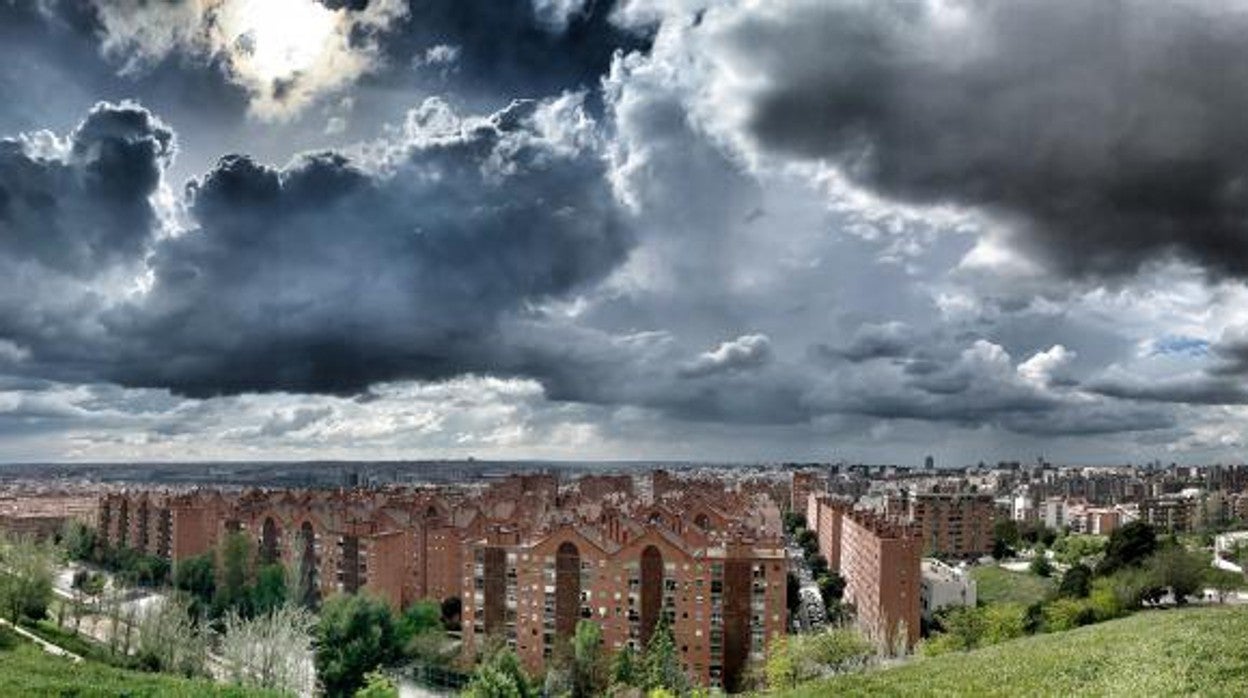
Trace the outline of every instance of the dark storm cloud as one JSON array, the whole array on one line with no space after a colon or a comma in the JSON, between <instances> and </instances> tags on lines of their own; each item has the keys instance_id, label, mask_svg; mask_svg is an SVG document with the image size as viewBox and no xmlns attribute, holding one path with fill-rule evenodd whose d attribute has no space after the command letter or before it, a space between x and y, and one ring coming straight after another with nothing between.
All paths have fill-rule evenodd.
<instances>
[{"instance_id":1,"label":"dark storm cloud","mask_svg":"<svg viewBox=\"0 0 1248 698\"><path fill-rule=\"evenodd\" d=\"M620 262L632 243L603 174L604 165L577 99L571 96L550 103L518 102L487 118L461 119L436 100L413 112L402 135L378 145L358 161L333 151L305 156L280 170L232 155L187 188L187 210L195 228L176 236L155 240L150 208L129 219L134 229L118 241L110 239L107 254L148 262L153 278L150 289L136 299L104 305L98 298L59 314L42 308L50 299L32 295L0 317L4 337L29 354L25 370L146 387L162 387L194 396L255 391L359 392L376 382L404 378L439 378L475 371L507 371L506 350L496 335L499 319L597 280ZM119 189L108 200L119 206L127 200L118 193L148 194L172 136L139 108L100 107L74 135L69 157L83 172L56 180L47 198L54 203L71 194L81 200L84 181ZM76 219L75 236L100 235L120 214L112 209ZM10 217L6 240L36 240L44 218Z\"/></svg>"},{"instance_id":2,"label":"dark storm cloud","mask_svg":"<svg viewBox=\"0 0 1248 698\"><path fill-rule=\"evenodd\" d=\"M112 377L127 385L160 386L195 395L249 391L358 392L375 382L403 378L437 378L499 367L503 351L494 332L500 317L600 278L623 258L630 242L602 173L603 164L591 146L540 132L537 120L570 117L533 102L519 102L487 119L456 121L443 105L431 102L414 114L408 141L389 154L380 170L370 172L339 153L309 155L280 171L232 156L190 188L190 211L200 229L158 245L154 255L155 284L144 307L114 318L120 333L144 347L140 355L165 358L121 365Z\"/></svg>"},{"instance_id":3,"label":"dark storm cloud","mask_svg":"<svg viewBox=\"0 0 1248 698\"><path fill-rule=\"evenodd\" d=\"M534 3L523 0L500 2L496 0L412 0L407 18L386 37L382 45L391 68L373 80L381 84L409 84L414 80L412 65L432 47L444 44L458 48L455 89L462 91L541 96L556 93L564 89L595 88L617 51L643 50L649 43L644 34L619 28L610 21L616 4L610 0L589 0L582 11L571 13L561 31L554 31Z\"/></svg>"},{"instance_id":4,"label":"dark storm cloud","mask_svg":"<svg viewBox=\"0 0 1248 698\"><path fill-rule=\"evenodd\" d=\"M1241 118L1248 110L1247 15L1198 0L1170 3L1130 0L1126 2L939 3L799 2L768 4L724 15L712 40L715 59L728 63L718 99L744 101L746 131L759 146L774 153L833 162L854 182L890 198L921 204L956 204L997 215L1013 229L1020 243L1057 269L1074 276L1129 275L1149 261L1175 255L1219 275L1248 276L1248 133ZM759 84L752 92L729 87Z\"/></svg>"},{"instance_id":5,"label":"dark storm cloud","mask_svg":"<svg viewBox=\"0 0 1248 698\"><path fill-rule=\"evenodd\" d=\"M1158 402L1208 405L1248 404L1248 390L1238 380L1201 373L1160 378L1119 375L1101 378L1089 383L1088 389L1099 394L1114 398Z\"/></svg>"},{"instance_id":6,"label":"dark storm cloud","mask_svg":"<svg viewBox=\"0 0 1248 698\"><path fill-rule=\"evenodd\" d=\"M96 106L63 144L55 141L51 134L19 140L0 140L0 249L9 259L32 260L52 270L80 275L94 274L121 260L134 260L146 246L157 222L150 199L175 151L173 132L142 107L128 104L116 105L102 103Z\"/></svg>"}]
</instances>

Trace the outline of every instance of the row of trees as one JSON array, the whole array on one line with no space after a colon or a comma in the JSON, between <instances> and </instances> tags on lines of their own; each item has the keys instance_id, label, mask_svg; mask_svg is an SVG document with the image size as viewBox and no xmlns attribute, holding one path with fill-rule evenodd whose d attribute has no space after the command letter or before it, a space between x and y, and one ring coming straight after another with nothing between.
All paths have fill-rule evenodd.
<instances>
[{"instance_id":1,"label":"row of trees","mask_svg":"<svg viewBox=\"0 0 1248 698\"><path fill-rule=\"evenodd\" d=\"M229 534L209 553L181 561L171 576L131 574L142 557L124 551L102 549L90 528L74 522L58 536L59 546L16 540L0 546L0 563L16 574L0 574L0 603L13 618L39 619L45 616L57 555L104 564L117 572L109 589L102 575L82 570L72 585L83 602L67 604L79 609L90 607L110 621L109 644L121 665L191 676L208 675L210 661L236 684L301 695L310 694L318 685L328 696L350 696L361 690L367 695L392 695L394 685L378 671L415 659L425 664L448 665L450 645L441 621L445 610L435 601L420 602L397 614L385 601L366 595L336 595L326 600L314 615L300 569L288 570L275 560L265 560L250 537L242 533ZM122 601L124 587L138 583L163 583L170 583L169 590L143 607Z\"/></svg>"},{"instance_id":2,"label":"row of trees","mask_svg":"<svg viewBox=\"0 0 1248 698\"><path fill-rule=\"evenodd\" d=\"M806 518L799 513L789 512L785 514L785 525L802 550L804 558L818 587L823 600L828 621L833 624L841 624L852 614L852 609L843 603L843 596L845 581L838 572L830 570L828 560L820 553L817 533L806 527ZM788 592L788 606L790 611L796 611L800 605L800 585L796 577L789 579Z\"/></svg>"},{"instance_id":3,"label":"row of trees","mask_svg":"<svg viewBox=\"0 0 1248 698\"><path fill-rule=\"evenodd\" d=\"M617 696L689 696L693 688L681 665L670 625L666 618L660 618L643 652L637 653L627 645L610 657L604 649L600 626L590 621L580 620L572 638L557 649L541 683L527 675L514 652L497 640L490 640L482 658L464 692L471 698L534 698L541 696L564 698L588 698L606 695Z\"/></svg>"}]
</instances>

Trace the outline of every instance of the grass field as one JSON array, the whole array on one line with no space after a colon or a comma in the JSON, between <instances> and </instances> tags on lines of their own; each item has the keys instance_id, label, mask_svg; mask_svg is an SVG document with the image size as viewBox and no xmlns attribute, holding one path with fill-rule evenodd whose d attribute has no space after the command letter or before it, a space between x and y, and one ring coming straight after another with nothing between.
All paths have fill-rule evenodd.
<instances>
[{"instance_id":1,"label":"grass field","mask_svg":"<svg viewBox=\"0 0 1248 698\"><path fill-rule=\"evenodd\" d=\"M1056 587L1056 579L1043 577L1027 572L1016 572L995 566L980 566L972 569L971 573L977 584L977 597L980 604L992 603L1011 602L1027 605L1047 598Z\"/></svg>"},{"instance_id":2,"label":"grass field","mask_svg":"<svg viewBox=\"0 0 1248 698\"><path fill-rule=\"evenodd\" d=\"M0 629L0 696L60 696L82 698L137 698L170 696L180 698L205 696L237 698L268 696L268 693L218 685L208 681L190 680L168 675L129 671L90 661L75 664L67 659L51 656L6 629Z\"/></svg>"},{"instance_id":3,"label":"grass field","mask_svg":"<svg viewBox=\"0 0 1248 698\"><path fill-rule=\"evenodd\" d=\"M915 660L902 666L816 682L782 695L793 698L834 695L885 696L1248 696L1248 607L1211 607L1140 612L1126 618L1064 632L1034 636L973 651Z\"/></svg>"}]
</instances>

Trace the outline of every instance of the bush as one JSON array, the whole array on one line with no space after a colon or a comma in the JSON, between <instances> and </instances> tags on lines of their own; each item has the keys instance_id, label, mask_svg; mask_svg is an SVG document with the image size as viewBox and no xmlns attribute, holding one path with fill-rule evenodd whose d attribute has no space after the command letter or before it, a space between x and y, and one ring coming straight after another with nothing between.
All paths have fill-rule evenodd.
<instances>
[{"instance_id":1,"label":"bush","mask_svg":"<svg viewBox=\"0 0 1248 698\"><path fill-rule=\"evenodd\" d=\"M1053 571L1053 567L1045 555L1042 552L1037 554L1030 566L1030 571L1035 574L1041 577L1050 577Z\"/></svg>"},{"instance_id":2,"label":"bush","mask_svg":"<svg viewBox=\"0 0 1248 698\"><path fill-rule=\"evenodd\" d=\"M1027 608L1021 604L1009 603L987 605L978 611L982 616L980 646L991 645L1017 638L1026 634L1026 626Z\"/></svg>"},{"instance_id":3,"label":"bush","mask_svg":"<svg viewBox=\"0 0 1248 698\"><path fill-rule=\"evenodd\" d=\"M1071 566L1063 576L1058 591L1059 595L1071 598L1084 598L1088 596L1091 590L1092 570L1082 563Z\"/></svg>"},{"instance_id":4,"label":"bush","mask_svg":"<svg viewBox=\"0 0 1248 698\"><path fill-rule=\"evenodd\" d=\"M1093 614L1095 622L1101 622L1115 618L1125 614L1126 610L1110 579L1097 579L1092 586L1087 603Z\"/></svg>"},{"instance_id":5,"label":"bush","mask_svg":"<svg viewBox=\"0 0 1248 698\"><path fill-rule=\"evenodd\" d=\"M918 650L921 655L928 657L934 657L966 649L961 643L960 639L948 633L939 633L928 638L921 643Z\"/></svg>"},{"instance_id":6,"label":"bush","mask_svg":"<svg viewBox=\"0 0 1248 698\"><path fill-rule=\"evenodd\" d=\"M1089 624L1095 621L1095 616L1091 607L1084 601L1066 598L1060 598L1046 604L1044 608L1045 628L1051 632L1058 632Z\"/></svg>"}]
</instances>

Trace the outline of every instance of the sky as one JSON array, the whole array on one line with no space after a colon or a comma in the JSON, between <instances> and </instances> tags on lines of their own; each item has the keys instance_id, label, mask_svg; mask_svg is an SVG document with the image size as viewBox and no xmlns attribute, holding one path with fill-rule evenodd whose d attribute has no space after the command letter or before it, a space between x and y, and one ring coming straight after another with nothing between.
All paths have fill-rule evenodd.
<instances>
[{"instance_id":1,"label":"sky","mask_svg":"<svg viewBox=\"0 0 1248 698\"><path fill-rule=\"evenodd\" d=\"M0 0L0 461L517 458L736 461L834 460L949 465L1008 460L1084 463L1239 462L1248 430L1248 80L1248 10L1215 1L663 0Z\"/></svg>"}]
</instances>

